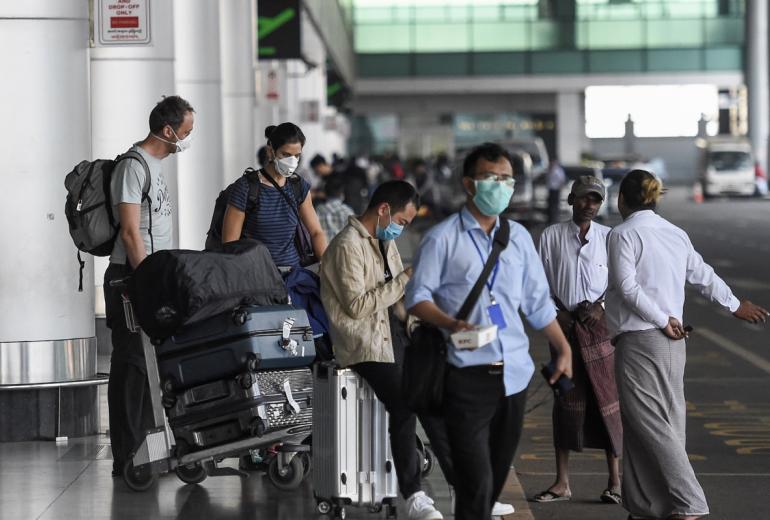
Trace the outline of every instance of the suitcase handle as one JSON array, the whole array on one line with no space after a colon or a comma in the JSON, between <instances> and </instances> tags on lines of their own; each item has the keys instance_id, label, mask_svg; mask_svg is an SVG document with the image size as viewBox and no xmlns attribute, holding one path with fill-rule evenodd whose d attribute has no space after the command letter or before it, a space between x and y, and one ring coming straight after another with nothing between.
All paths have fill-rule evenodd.
<instances>
[{"instance_id":1,"label":"suitcase handle","mask_svg":"<svg viewBox=\"0 0 770 520\"><path fill-rule=\"evenodd\" d=\"M232 317L233 321L236 326L243 326L246 322L251 320L251 316L248 312L243 309L236 308L233 313Z\"/></svg>"}]
</instances>

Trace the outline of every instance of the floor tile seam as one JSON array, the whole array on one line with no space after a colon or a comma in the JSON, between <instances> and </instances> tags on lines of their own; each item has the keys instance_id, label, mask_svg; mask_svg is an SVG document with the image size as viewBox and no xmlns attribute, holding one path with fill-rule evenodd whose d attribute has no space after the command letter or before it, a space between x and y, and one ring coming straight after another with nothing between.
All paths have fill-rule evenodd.
<instances>
[{"instance_id":1,"label":"floor tile seam","mask_svg":"<svg viewBox=\"0 0 770 520\"><path fill-rule=\"evenodd\" d=\"M65 488L55 497L41 514L37 516L35 520L40 520L52 507L80 478L90 467L93 462L92 460L87 462L85 466Z\"/></svg>"}]
</instances>

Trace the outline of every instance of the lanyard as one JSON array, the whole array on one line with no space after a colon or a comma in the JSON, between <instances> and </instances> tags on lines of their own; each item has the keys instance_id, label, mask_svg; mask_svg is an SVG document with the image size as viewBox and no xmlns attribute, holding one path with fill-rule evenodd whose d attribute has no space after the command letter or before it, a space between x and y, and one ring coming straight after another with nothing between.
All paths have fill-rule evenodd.
<instances>
[{"instance_id":1,"label":"lanyard","mask_svg":"<svg viewBox=\"0 0 770 520\"><path fill-rule=\"evenodd\" d=\"M499 264L499 257L496 262L492 273L491 280L484 282L489 291L491 299L493 304L495 303L495 299L493 293L493 287L495 283L498 272ZM483 254L479 246L473 237L470 229L467 232L477 252L482 263L482 268L486 261L484 258Z\"/></svg>"}]
</instances>

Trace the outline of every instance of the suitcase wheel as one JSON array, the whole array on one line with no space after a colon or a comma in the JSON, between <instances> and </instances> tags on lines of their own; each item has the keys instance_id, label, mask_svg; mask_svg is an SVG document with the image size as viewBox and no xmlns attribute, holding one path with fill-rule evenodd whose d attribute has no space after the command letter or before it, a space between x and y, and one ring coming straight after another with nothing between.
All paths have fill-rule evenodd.
<instances>
[{"instance_id":1,"label":"suitcase wheel","mask_svg":"<svg viewBox=\"0 0 770 520\"><path fill-rule=\"evenodd\" d=\"M386 519L396 519L397 517L397 509L395 505L389 504L386 507L386 516L385 514Z\"/></svg>"},{"instance_id":2,"label":"suitcase wheel","mask_svg":"<svg viewBox=\"0 0 770 520\"><path fill-rule=\"evenodd\" d=\"M197 484L205 480L208 475L205 468L200 464L193 464L189 465L180 465L175 469L178 478L187 484Z\"/></svg>"},{"instance_id":3,"label":"suitcase wheel","mask_svg":"<svg viewBox=\"0 0 770 520\"><path fill-rule=\"evenodd\" d=\"M157 480L157 475L152 472L151 465L147 464L137 467L134 466L133 461L133 457L130 457L123 470L123 478L128 487L134 491L141 492L148 490Z\"/></svg>"},{"instance_id":4,"label":"suitcase wheel","mask_svg":"<svg viewBox=\"0 0 770 520\"><path fill-rule=\"evenodd\" d=\"M327 501L323 500L318 502L317 506L317 510L320 514L324 515L328 515L331 512L332 508L331 504Z\"/></svg>"},{"instance_id":5,"label":"suitcase wheel","mask_svg":"<svg viewBox=\"0 0 770 520\"><path fill-rule=\"evenodd\" d=\"M274 457L271 461L268 467L268 477L275 487L281 490L290 491L298 488L305 476L303 463L300 457L295 456L291 459L290 463L283 468L279 470L278 457Z\"/></svg>"},{"instance_id":6,"label":"suitcase wheel","mask_svg":"<svg viewBox=\"0 0 770 520\"><path fill-rule=\"evenodd\" d=\"M368 508L369 512L373 514L377 514L381 512L384 506L380 503L372 505Z\"/></svg>"},{"instance_id":7,"label":"suitcase wheel","mask_svg":"<svg viewBox=\"0 0 770 520\"><path fill-rule=\"evenodd\" d=\"M337 519L344 520L346 517L346 511L345 507L341 506L335 506L334 509L334 518Z\"/></svg>"}]
</instances>

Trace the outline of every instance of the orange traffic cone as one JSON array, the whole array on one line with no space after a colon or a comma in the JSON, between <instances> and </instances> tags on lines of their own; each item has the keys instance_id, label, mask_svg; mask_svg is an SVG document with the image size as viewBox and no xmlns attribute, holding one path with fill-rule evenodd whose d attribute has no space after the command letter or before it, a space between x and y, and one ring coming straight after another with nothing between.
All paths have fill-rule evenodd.
<instances>
[{"instance_id":1,"label":"orange traffic cone","mask_svg":"<svg viewBox=\"0 0 770 520\"><path fill-rule=\"evenodd\" d=\"M693 201L697 204L703 203L704 197L701 182L696 182L693 187Z\"/></svg>"}]
</instances>

